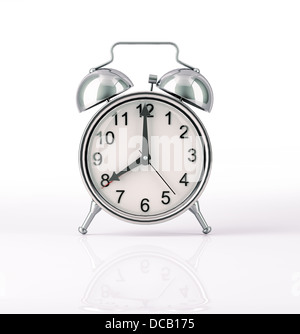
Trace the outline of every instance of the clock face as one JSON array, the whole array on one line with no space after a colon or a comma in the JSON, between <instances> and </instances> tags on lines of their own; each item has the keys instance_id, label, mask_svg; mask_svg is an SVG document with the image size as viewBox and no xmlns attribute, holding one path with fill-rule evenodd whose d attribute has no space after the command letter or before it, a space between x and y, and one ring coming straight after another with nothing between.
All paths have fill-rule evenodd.
<instances>
[{"instance_id":1,"label":"clock face","mask_svg":"<svg viewBox=\"0 0 300 334\"><path fill-rule=\"evenodd\" d=\"M184 210L198 198L208 178L210 163L210 149L208 137L201 123L191 110L176 100L157 93L136 93L115 100L98 112L87 128L81 144L81 166L83 177L94 200L103 208L120 217L133 222L158 222L167 219Z\"/></svg>"}]
</instances>

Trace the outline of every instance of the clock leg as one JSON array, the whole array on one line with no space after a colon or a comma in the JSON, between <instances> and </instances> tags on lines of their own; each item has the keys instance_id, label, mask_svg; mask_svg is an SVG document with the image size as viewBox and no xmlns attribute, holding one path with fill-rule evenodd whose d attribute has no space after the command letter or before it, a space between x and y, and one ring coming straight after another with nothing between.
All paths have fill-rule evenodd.
<instances>
[{"instance_id":1,"label":"clock leg","mask_svg":"<svg viewBox=\"0 0 300 334\"><path fill-rule=\"evenodd\" d=\"M206 222L202 214L201 213L200 208L198 200L190 209L190 210L195 216L198 221L202 227L203 229L203 233L206 234L210 233L212 229L211 228Z\"/></svg>"},{"instance_id":2,"label":"clock leg","mask_svg":"<svg viewBox=\"0 0 300 334\"><path fill-rule=\"evenodd\" d=\"M89 226L96 215L97 214L101 211L101 209L93 200L91 203L90 210L84 222L80 228L78 229L81 234L86 234Z\"/></svg>"}]
</instances>

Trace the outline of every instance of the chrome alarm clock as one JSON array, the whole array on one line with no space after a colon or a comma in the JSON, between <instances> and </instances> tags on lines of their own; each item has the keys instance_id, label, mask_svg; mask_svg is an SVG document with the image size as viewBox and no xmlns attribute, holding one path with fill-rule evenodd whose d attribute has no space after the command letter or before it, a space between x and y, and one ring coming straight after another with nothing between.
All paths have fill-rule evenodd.
<instances>
[{"instance_id":1,"label":"chrome alarm clock","mask_svg":"<svg viewBox=\"0 0 300 334\"><path fill-rule=\"evenodd\" d=\"M210 85L197 69L182 62L178 58L179 50L176 44L169 42L120 42L113 45L111 52L112 57L110 61L96 68L92 68L87 76L82 80L77 93L77 103L80 113L106 101L106 103L93 117L85 129L80 145L79 155L80 169L82 177L92 201L89 213L79 231L84 235L96 214L102 209L119 219L138 224L151 224L164 222L184 213L188 209L195 215L202 227L205 234L211 231L200 211L198 200L208 180L211 168L212 154L209 137L199 117L188 105L210 112L213 104L213 93ZM131 80L123 73L114 69L104 67L113 61L114 57L113 49L118 45L172 45L177 49L176 59L184 68L173 70L164 75L158 81L156 75L149 75L150 90L115 97L133 86ZM153 92L154 85L163 92Z\"/></svg>"}]
</instances>

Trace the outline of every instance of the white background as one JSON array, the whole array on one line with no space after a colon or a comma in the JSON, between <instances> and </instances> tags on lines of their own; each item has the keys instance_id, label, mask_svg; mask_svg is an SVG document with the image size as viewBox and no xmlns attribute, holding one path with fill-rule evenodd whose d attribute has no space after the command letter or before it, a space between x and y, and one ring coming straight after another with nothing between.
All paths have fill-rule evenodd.
<instances>
[{"instance_id":1,"label":"white background","mask_svg":"<svg viewBox=\"0 0 300 334\"><path fill-rule=\"evenodd\" d=\"M253 1L198 1L131 1L32 1L0 0L0 82L1 104L0 143L1 150L0 197L0 312L51 313L104 312L203 312L220 313L243 312L280 313L285 312L300 313L300 255L299 203L300 137L299 133L300 93L299 1ZM173 221L157 226L133 226L117 220L102 212L98 215L85 238L76 232L89 208L89 197L80 178L77 161L77 154L80 137L93 112L79 114L76 108L75 97L78 84L91 68L109 60L111 45L118 41L173 41L180 47L180 59L199 68L211 83L216 98L211 115L200 111L199 115L207 129L212 141L214 160L211 178L201 198L202 211L214 232L208 237L204 237L194 218L188 213ZM119 47L116 51L116 60L111 66L124 72L135 82L135 91L148 89L147 79L150 72L159 76L179 66L174 60L174 51L171 47L151 48ZM132 263L127 267L123 255L128 253ZM167 266L171 276L162 274ZM193 270L194 280L186 278Z\"/></svg>"}]
</instances>

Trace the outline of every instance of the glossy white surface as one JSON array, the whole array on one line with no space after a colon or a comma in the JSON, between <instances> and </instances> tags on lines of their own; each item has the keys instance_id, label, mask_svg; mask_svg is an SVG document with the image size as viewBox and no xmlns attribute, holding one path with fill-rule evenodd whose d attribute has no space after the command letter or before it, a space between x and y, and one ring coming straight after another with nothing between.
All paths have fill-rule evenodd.
<instances>
[{"instance_id":1,"label":"glossy white surface","mask_svg":"<svg viewBox=\"0 0 300 334\"><path fill-rule=\"evenodd\" d=\"M208 205L204 213L214 228L213 234L204 237L192 214L188 213L176 220L156 226L138 226L116 221L103 212L98 214L88 236L80 236L75 230L88 206L74 202L53 202L50 209L43 202L27 203L27 209L14 213L16 224L11 221L10 227L2 230L0 238L0 313L19 313L84 313L88 312L113 313L159 312L214 313L282 313L299 312L300 302L299 228L287 220L284 231L272 227L260 212L257 221L250 228L250 215L251 205L244 203L245 219L232 214L222 216L215 212L214 205ZM18 209L9 203L0 220L8 221L12 211ZM78 210L70 210L75 203ZM38 203L38 210L33 208Z\"/></svg>"},{"instance_id":2,"label":"glossy white surface","mask_svg":"<svg viewBox=\"0 0 300 334\"><path fill-rule=\"evenodd\" d=\"M120 312L127 308L128 312L207 312L300 313L300 176L300 118L299 79L300 75L299 18L299 1L190 0L186 6L175 0L142 2L138 0L106 2L96 0L66 1L1 0L0 6L1 55L0 68L1 113L0 132L1 171L0 180L0 313L23 312L27 313ZM81 181L78 166L78 148L81 136L94 111L78 114L75 99L78 84L91 68L108 60L110 47L114 42L127 40L138 41L174 41L179 45L181 60L198 67L213 87L215 100L211 114L197 111L211 139L214 157L211 177L201 199L203 214L214 230L209 237L202 236L200 227L190 212L174 220L158 226L135 226L117 221L104 213L99 214L90 228L90 234L82 238L77 231L89 209L89 197ZM177 67L173 48L120 48L116 49L114 67L128 75L135 85L129 92L151 89L147 79L150 73L160 76Z\"/></svg>"}]
</instances>

